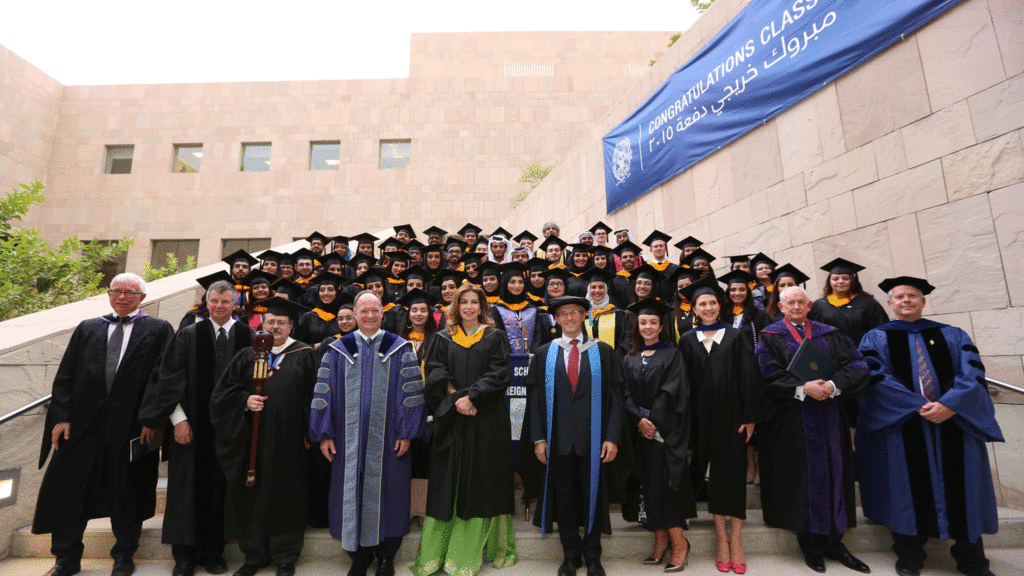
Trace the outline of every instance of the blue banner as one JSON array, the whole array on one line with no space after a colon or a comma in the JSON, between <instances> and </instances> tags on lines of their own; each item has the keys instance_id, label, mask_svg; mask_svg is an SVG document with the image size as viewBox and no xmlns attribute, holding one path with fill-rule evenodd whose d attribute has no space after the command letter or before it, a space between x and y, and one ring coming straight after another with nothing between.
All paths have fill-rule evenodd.
<instances>
[{"instance_id":1,"label":"blue banner","mask_svg":"<svg viewBox=\"0 0 1024 576\"><path fill-rule=\"evenodd\" d=\"M603 138L607 213L616 211L760 125L901 39L959 2L955 0L754 0L629 116Z\"/></svg>"}]
</instances>

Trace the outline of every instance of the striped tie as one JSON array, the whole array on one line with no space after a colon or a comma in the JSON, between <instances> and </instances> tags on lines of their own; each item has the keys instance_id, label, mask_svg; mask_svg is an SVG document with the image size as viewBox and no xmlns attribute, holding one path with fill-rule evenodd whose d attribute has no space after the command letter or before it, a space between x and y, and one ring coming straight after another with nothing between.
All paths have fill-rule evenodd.
<instances>
[{"instance_id":1,"label":"striped tie","mask_svg":"<svg viewBox=\"0 0 1024 576\"><path fill-rule=\"evenodd\" d=\"M922 395L930 402L936 401L934 378L928 366L927 359L921 344L921 337L915 338L919 381Z\"/></svg>"},{"instance_id":2,"label":"striped tie","mask_svg":"<svg viewBox=\"0 0 1024 576\"><path fill-rule=\"evenodd\" d=\"M571 341L572 346L573 346L569 353L569 357L567 369L568 377L572 393L575 393L578 383L579 374L580 354L578 346L579 340L575 339Z\"/></svg>"}]
</instances>

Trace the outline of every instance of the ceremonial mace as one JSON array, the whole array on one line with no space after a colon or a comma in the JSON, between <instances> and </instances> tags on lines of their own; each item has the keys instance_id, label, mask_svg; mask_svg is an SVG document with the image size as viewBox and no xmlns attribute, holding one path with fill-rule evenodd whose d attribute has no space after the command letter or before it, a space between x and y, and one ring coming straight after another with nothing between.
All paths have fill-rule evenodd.
<instances>
[{"instance_id":1,"label":"ceremonial mace","mask_svg":"<svg viewBox=\"0 0 1024 576\"><path fill-rule=\"evenodd\" d=\"M269 355L274 343L274 339L272 335L262 330L252 337L252 346L256 354L253 369L253 381L255 385L254 395L263 396L263 384L270 377ZM245 487L253 487L256 483L256 465L261 411L255 411L253 417L251 447L248 470L246 476Z\"/></svg>"}]
</instances>

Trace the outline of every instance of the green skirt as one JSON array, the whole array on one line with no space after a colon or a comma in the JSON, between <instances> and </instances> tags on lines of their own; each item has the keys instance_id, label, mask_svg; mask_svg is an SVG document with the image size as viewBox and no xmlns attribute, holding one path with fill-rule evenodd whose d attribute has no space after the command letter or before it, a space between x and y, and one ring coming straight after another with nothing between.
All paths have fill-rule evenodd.
<instances>
[{"instance_id":1,"label":"green skirt","mask_svg":"<svg viewBox=\"0 0 1024 576\"><path fill-rule=\"evenodd\" d=\"M495 569L513 565L517 562L517 555L512 515L508 514L490 518L475 518L464 520L455 516L449 521L441 521L429 516L425 518L416 560L409 566L414 576L428 576L442 570L452 576L473 576L480 571L483 561L490 562Z\"/></svg>"}]
</instances>

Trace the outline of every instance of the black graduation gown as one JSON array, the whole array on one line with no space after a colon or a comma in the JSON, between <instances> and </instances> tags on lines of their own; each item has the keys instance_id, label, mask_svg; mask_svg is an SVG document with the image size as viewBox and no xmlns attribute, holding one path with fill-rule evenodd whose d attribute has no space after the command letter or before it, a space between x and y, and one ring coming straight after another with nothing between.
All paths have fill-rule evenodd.
<instances>
[{"instance_id":1,"label":"black graduation gown","mask_svg":"<svg viewBox=\"0 0 1024 576\"><path fill-rule=\"evenodd\" d=\"M505 333L487 325L481 340L468 349L454 342L447 330L436 334L428 350L424 395L429 409L433 415L429 479L426 511L429 516L442 521L452 520L453 512L461 519L490 518L515 512L511 454L511 424L506 394L510 381L510 349ZM467 394L477 409L477 416L466 416L458 413L454 403ZM456 392L447 394L448 383L454 384ZM453 500L457 491L458 501Z\"/></svg>"},{"instance_id":2,"label":"black graduation gown","mask_svg":"<svg viewBox=\"0 0 1024 576\"><path fill-rule=\"evenodd\" d=\"M659 292L658 296L664 301L668 302L672 302L676 291L676 287L673 283L669 281L670 278L680 266L678 264L670 263L662 273L662 279L659 285Z\"/></svg>"},{"instance_id":3,"label":"black graduation gown","mask_svg":"<svg viewBox=\"0 0 1024 576\"><path fill-rule=\"evenodd\" d=\"M611 285L608 289L609 300L618 308L624 309L633 303L633 282L631 278L620 274L616 274L611 283Z\"/></svg>"},{"instance_id":4,"label":"black graduation gown","mask_svg":"<svg viewBox=\"0 0 1024 576\"><path fill-rule=\"evenodd\" d=\"M784 370L792 356L786 335L769 332L770 328L762 333L757 352L764 383L761 421L758 426L760 435L759 454L763 516L769 526L807 533L809 526L808 465L801 402L794 398L795 388L804 384ZM831 356L844 368L832 378L842 397L849 399L860 398L868 385L868 369L860 354L841 333L834 330L823 335ZM843 468L842 490L849 528L856 525L854 467L849 421L843 410L838 410L839 420L838 430Z\"/></svg>"},{"instance_id":5,"label":"black graduation gown","mask_svg":"<svg viewBox=\"0 0 1024 576\"><path fill-rule=\"evenodd\" d=\"M811 320L836 327L856 345L859 345L862 338L870 330L889 322L889 318L883 306L874 298L867 294L860 294L845 305L837 307L832 305L827 298L820 298L814 302L807 318Z\"/></svg>"},{"instance_id":6,"label":"black graduation gown","mask_svg":"<svg viewBox=\"0 0 1024 576\"><path fill-rule=\"evenodd\" d=\"M626 384L624 404L628 421L626 427L636 455L635 472L641 482L648 525L656 530L685 526L686 519L697 517L692 488L687 468L688 451L690 446L692 407L684 357L674 346L655 350L644 367L642 353L628 355L622 360ZM636 428L643 417L655 424L664 442L645 439Z\"/></svg>"},{"instance_id":7,"label":"black graduation gown","mask_svg":"<svg viewBox=\"0 0 1024 576\"><path fill-rule=\"evenodd\" d=\"M569 296L586 297L588 292L589 284L586 278L583 274L585 270L574 270L569 266L569 274L566 280L566 288L565 295Z\"/></svg>"},{"instance_id":8,"label":"black graduation gown","mask_svg":"<svg viewBox=\"0 0 1024 576\"><path fill-rule=\"evenodd\" d=\"M209 410L209 401L215 385L221 374L216 372L216 355L213 322L208 319L187 327L175 334L163 355L155 382L148 387L139 414L139 422L151 428L167 428L165 435L166 457L169 461L166 511L164 516L162 539L163 543L196 545L210 540L215 521L223 522L223 502L224 476L217 462L213 430ZM253 330L237 320L229 330L227 354L222 371L238 351L251 345ZM193 432L193 441L185 446L174 441L169 417L180 402ZM216 533L223 533L219 526Z\"/></svg>"},{"instance_id":9,"label":"black graduation gown","mask_svg":"<svg viewBox=\"0 0 1024 576\"><path fill-rule=\"evenodd\" d=\"M303 532L306 526L307 504L306 453L303 441L308 435L310 405L319 365L317 354L308 345L295 341L285 350L283 359L264 384L263 395L268 397L261 415L258 443L256 486L249 488L244 486L249 461L253 414L246 409L247 398L256 391L252 378L255 353L251 347L243 349L235 356L218 382L211 399L210 412L216 435L217 455L226 478L225 535L248 541L261 541L271 536Z\"/></svg>"},{"instance_id":10,"label":"black graduation gown","mask_svg":"<svg viewBox=\"0 0 1024 576\"><path fill-rule=\"evenodd\" d=\"M299 319L292 334L293 338L311 346L319 343L325 338L338 333L338 327L336 316L325 321L315 310L311 310L302 314Z\"/></svg>"},{"instance_id":11,"label":"black graduation gown","mask_svg":"<svg viewBox=\"0 0 1024 576\"><path fill-rule=\"evenodd\" d=\"M691 471L695 492L701 493L709 463L712 471L706 485L710 513L746 519L746 469L747 463L746 434L737 432L741 425L759 420L762 389L760 371L754 355L753 341L739 329L727 327L720 343L713 343L709 353L700 339L703 333L691 330L682 336L679 345L686 362L694 417L693 459L691 463Z\"/></svg>"},{"instance_id":12,"label":"black graduation gown","mask_svg":"<svg viewBox=\"0 0 1024 576\"><path fill-rule=\"evenodd\" d=\"M66 520L117 516L126 524L140 523L154 515L156 499L155 494L159 456L156 451L129 463L129 441L139 436L141 427L136 417L148 382L154 377L160 356L173 335L173 327L166 321L150 316L135 319L109 395L106 389L105 364L109 324L98 318L82 321L73 332L54 379L50 407L45 420L39 462L41 469L50 454L52 429L59 422L70 422L70 436L55 453L43 477L35 512L32 531L37 534L67 529Z\"/></svg>"},{"instance_id":13,"label":"black graduation gown","mask_svg":"<svg viewBox=\"0 0 1024 576\"><path fill-rule=\"evenodd\" d=\"M185 313L178 326L178 331L188 326L196 323L203 319L198 317L198 308L192 308Z\"/></svg>"}]
</instances>

